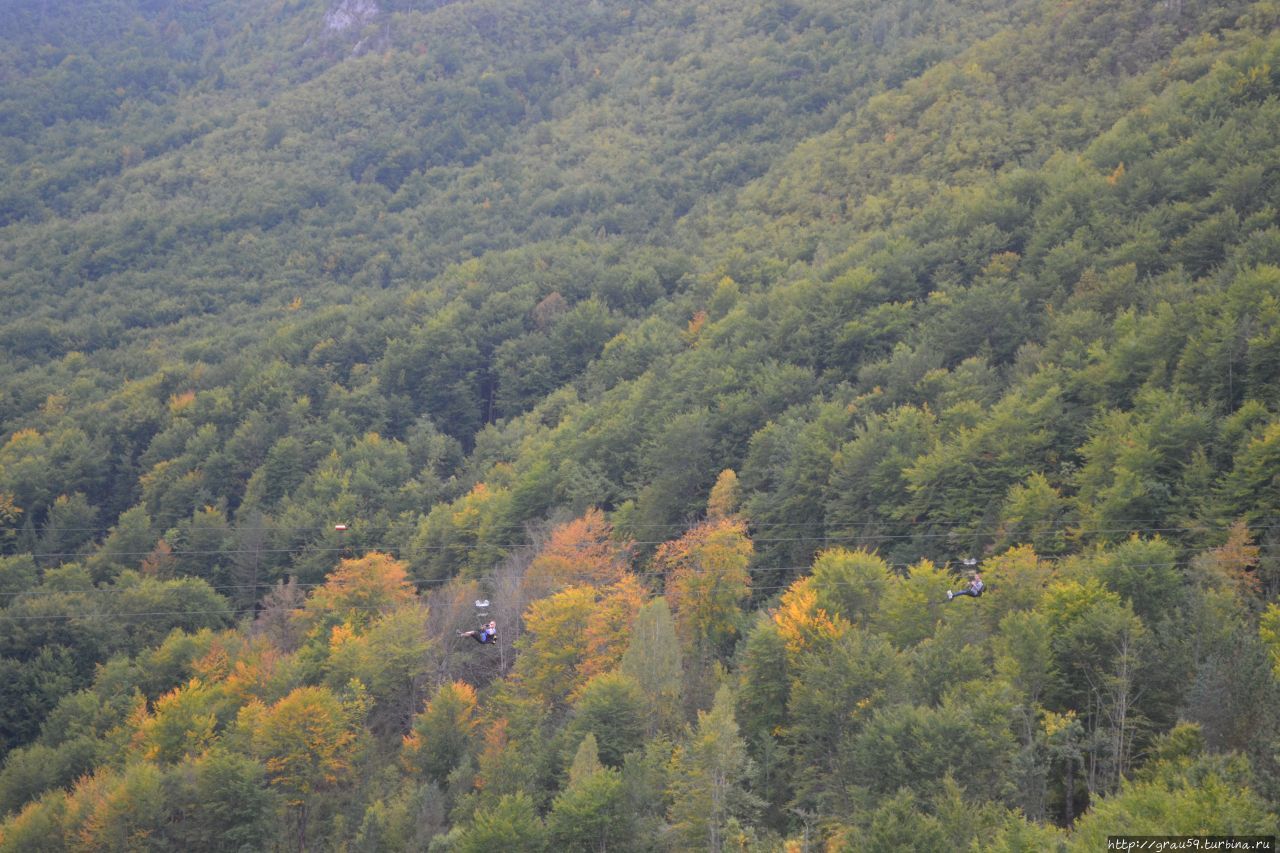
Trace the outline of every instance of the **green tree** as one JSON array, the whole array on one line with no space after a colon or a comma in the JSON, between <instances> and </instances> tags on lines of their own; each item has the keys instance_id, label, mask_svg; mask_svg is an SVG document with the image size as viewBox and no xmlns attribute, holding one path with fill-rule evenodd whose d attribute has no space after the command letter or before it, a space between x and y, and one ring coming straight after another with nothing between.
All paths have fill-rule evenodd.
<instances>
[{"instance_id":1,"label":"green tree","mask_svg":"<svg viewBox=\"0 0 1280 853\"><path fill-rule=\"evenodd\" d=\"M78 492L71 495L59 495L49 508L47 517L36 546L38 557L42 564L51 566L73 561L79 562L89 555L83 551L96 536L97 528L97 511L88 501L84 494Z\"/></svg>"},{"instance_id":2,"label":"green tree","mask_svg":"<svg viewBox=\"0 0 1280 853\"><path fill-rule=\"evenodd\" d=\"M679 745L671 758L669 793L672 803L668 815L674 831L685 847L720 851L724 849L726 828L733 818L748 819L761 805L744 787L750 772L750 761L733 715L733 694L727 686L721 686L710 711L699 712L698 723L687 744Z\"/></svg>"},{"instance_id":3,"label":"green tree","mask_svg":"<svg viewBox=\"0 0 1280 853\"><path fill-rule=\"evenodd\" d=\"M59 644L42 645L25 660L0 656L0 755L32 740L45 717L58 703L62 696L72 691L80 681L77 664L71 649Z\"/></svg>"},{"instance_id":4,"label":"green tree","mask_svg":"<svg viewBox=\"0 0 1280 853\"><path fill-rule=\"evenodd\" d=\"M841 548L835 548L821 553L814 562L812 569L813 587L817 597L817 605L833 616L840 616L857 626L869 625L889 584L888 568L883 559L865 551L852 552Z\"/></svg>"},{"instance_id":5,"label":"green tree","mask_svg":"<svg viewBox=\"0 0 1280 853\"><path fill-rule=\"evenodd\" d=\"M509 850L518 853L537 853L545 849L545 829L535 810L532 799L525 793L503 795L493 807L477 812L470 823L460 832L455 849L461 853L487 853L494 850Z\"/></svg>"},{"instance_id":6,"label":"green tree","mask_svg":"<svg viewBox=\"0 0 1280 853\"><path fill-rule=\"evenodd\" d=\"M1091 430L1092 435L1080 448L1085 461L1075 477L1082 528L1104 539L1114 541L1136 527L1153 525L1167 517L1176 506L1174 490L1181 484L1185 467L1195 451L1211 439L1209 412L1190 405L1181 395L1150 389L1139 394L1134 411L1109 411L1099 415Z\"/></svg>"},{"instance_id":7,"label":"green tree","mask_svg":"<svg viewBox=\"0 0 1280 853\"><path fill-rule=\"evenodd\" d=\"M113 579L123 570L140 566L144 557L151 552L157 541L157 536L152 527L151 520L144 507L136 506L121 514L101 545L85 563L98 583Z\"/></svg>"},{"instance_id":8,"label":"green tree","mask_svg":"<svg viewBox=\"0 0 1280 853\"><path fill-rule=\"evenodd\" d=\"M1246 762L1236 756L1215 755L1166 767L1152 779L1126 782L1114 795L1100 798L1076 824L1068 839L1068 850L1096 850L1111 835L1145 835L1170 833L1196 835L1271 835L1277 832L1276 816L1252 787L1252 779Z\"/></svg>"},{"instance_id":9,"label":"green tree","mask_svg":"<svg viewBox=\"0 0 1280 853\"><path fill-rule=\"evenodd\" d=\"M475 748L476 729L478 725L475 689L464 682L454 682L441 685L423 712L414 717L410 733L405 736L400 759L412 772L443 785L451 774Z\"/></svg>"},{"instance_id":10,"label":"green tree","mask_svg":"<svg viewBox=\"0 0 1280 853\"><path fill-rule=\"evenodd\" d=\"M1063 432L1070 420L1064 417L1063 392L1055 372L1046 368L1041 374L1015 388L972 425L958 427L947 440L917 458L904 472L911 496L902 515L937 525L924 531L940 535L937 543L924 545L927 554L940 556L942 542L976 552L991 537L1000 503L1013 485L1024 481L1034 471L1049 468L1056 459Z\"/></svg>"},{"instance_id":11,"label":"green tree","mask_svg":"<svg viewBox=\"0 0 1280 853\"><path fill-rule=\"evenodd\" d=\"M986 799L1004 783L1016 747L1008 728L1009 704L993 690L965 700L948 697L936 708L902 705L881 707L851 739L844 756L849 780L884 798L903 788L923 794L939 795L945 777L954 777L969 797Z\"/></svg>"},{"instance_id":12,"label":"green tree","mask_svg":"<svg viewBox=\"0 0 1280 853\"><path fill-rule=\"evenodd\" d=\"M1011 613L1001 621L999 635L994 639L996 671L1014 691L1015 703L1012 709L1020 750L1013 767L1019 779L1019 799L1025 815L1031 820L1043 820L1046 813L1047 788L1049 769L1039 722L1047 699L1057 688L1058 670L1051 643L1051 636L1047 616L1034 611Z\"/></svg>"},{"instance_id":13,"label":"green tree","mask_svg":"<svg viewBox=\"0 0 1280 853\"><path fill-rule=\"evenodd\" d=\"M5 597L6 606L14 601L17 596L33 589L37 584L39 570L34 558L27 554L8 556L0 556L0 594Z\"/></svg>"},{"instance_id":14,"label":"green tree","mask_svg":"<svg viewBox=\"0 0 1280 853\"><path fill-rule=\"evenodd\" d=\"M940 433L936 417L928 408L903 406L884 413L871 413L854 432L854 438L845 444L834 457L825 516L831 534L863 548L875 549L883 544L888 553L895 554L904 551L898 538L911 536L913 526L899 522L900 511L912 498L906 473L916 460L933 449Z\"/></svg>"},{"instance_id":15,"label":"green tree","mask_svg":"<svg viewBox=\"0 0 1280 853\"><path fill-rule=\"evenodd\" d=\"M787 712L792 677L786 639L774 620L763 614L759 614L754 625L745 638L741 648L739 668L737 717L749 744L755 747L766 738L772 739L780 736L789 720Z\"/></svg>"},{"instance_id":16,"label":"green tree","mask_svg":"<svg viewBox=\"0 0 1280 853\"><path fill-rule=\"evenodd\" d=\"M595 737L589 733L581 741L570 769L569 782L553 801L546 823L548 845L554 849L584 853L616 849L625 850L630 848L634 840L634 821L627 807L626 793L620 771L602 766L595 754Z\"/></svg>"},{"instance_id":17,"label":"green tree","mask_svg":"<svg viewBox=\"0 0 1280 853\"><path fill-rule=\"evenodd\" d=\"M907 848L922 851L942 851L955 849L954 843L940 818L925 811L921 806L916 795L909 789L903 789L880 804L871 815L865 833L856 839L856 843L845 846L845 850L859 849L886 853Z\"/></svg>"},{"instance_id":18,"label":"green tree","mask_svg":"<svg viewBox=\"0 0 1280 853\"><path fill-rule=\"evenodd\" d=\"M896 703L905 691L906 667L899 653L881 636L862 629L851 629L827 645L814 648L791 664L793 677L787 709L790 723L784 734L794 768L792 776L800 806L811 810L834 811L850 806L839 770L846 744L880 707ZM842 721L838 727L831 724L836 720Z\"/></svg>"},{"instance_id":19,"label":"green tree","mask_svg":"<svg viewBox=\"0 0 1280 853\"><path fill-rule=\"evenodd\" d=\"M645 718L645 733L648 738L661 731L673 734L682 722L682 671L681 654L674 621L665 598L660 596L646 603L638 612L631 630L630 642L620 664L620 672L634 680L648 700L649 712Z\"/></svg>"},{"instance_id":20,"label":"green tree","mask_svg":"<svg viewBox=\"0 0 1280 853\"><path fill-rule=\"evenodd\" d=\"M1267 425L1261 433L1250 439L1240 451L1235 454L1232 468L1224 480L1222 497L1225 510L1229 517L1244 517L1253 526L1280 513L1280 489L1269 474L1280 461L1280 420Z\"/></svg>"},{"instance_id":21,"label":"green tree","mask_svg":"<svg viewBox=\"0 0 1280 853\"><path fill-rule=\"evenodd\" d=\"M1277 679L1280 679L1280 604L1270 604L1260 620L1260 635L1267 648L1273 664L1273 669L1276 674Z\"/></svg>"},{"instance_id":22,"label":"green tree","mask_svg":"<svg viewBox=\"0 0 1280 853\"><path fill-rule=\"evenodd\" d=\"M1039 554L1049 557L1063 554L1067 549L1067 527L1072 518L1069 502L1044 474L1038 471L1032 473L1025 482L1011 485L1000 514L998 534L992 547L999 550L1018 545L1029 545Z\"/></svg>"},{"instance_id":23,"label":"green tree","mask_svg":"<svg viewBox=\"0 0 1280 853\"><path fill-rule=\"evenodd\" d=\"M917 643L933 634L946 604L946 591L958 584L950 574L927 561L923 561L909 568L907 576L891 575L883 594L881 606L873 621L874 628L885 633L901 649Z\"/></svg>"},{"instance_id":24,"label":"green tree","mask_svg":"<svg viewBox=\"0 0 1280 853\"><path fill-rule=\"evenodd\" d=\"M643 745L650 706L647 697L638 683L632 677L620 672L600 674L585 684L574 704L572 717L565 732L572 740L584 736L592 736L597 747L599 759L604 765L615 769L621 767L625 756Z\"/></svg>"},{"instance_id":25,"label":"green tree","mask_svg":"<svg viewBox=\"0 0 1280 853\"><path fill-rule=\"evenodd\" d=\"M166 780L169 789L166 798L171 820L164 833L166 843L203 853L229 849L256 849L268 846L276 839L275 820L279 804L277 794L268 787L266 770L259 762L221 746L216 747L174 770Z\"/></svg>"},{"instance_id":26,"label":"green tree","mask_svg":"<svg viewBox=\"0 0 1280 853\"><path fill-rule=\"evenodd\" d=\"M358 634L342 626L335 627L330 633L328 655L324 664L327 682L332 689L341 690L355 678L365 686L373 703L367 722L371 730L380 736L401 734L408 727L416 709L420 706L423 692L429 673L433 643L427 632L428 610L413 601L383 615Z\"/></svg>"},{"instance_id":27,"label":"green tree","mask_svg":"<svg viewBox=\"0 0 1280 853\"><path fill-rule=\"evenodd\" d=\"M1041 609L1048 621L1056 668L1062 676L1046 703L1052 710L1079 710L1087 735L1090 771L1087 781L1091 792L1113 790L1130 766L1134 741L1143 722L1140 703L1142 662L1149 631L1118 594L1106 590L1093 578L1083 584L1073 581L1057 583L1049 588Z\"/></svg>"},{"instance_id":28,"label":"green tree","mask_svg":"<svg viewBox=\"0 0 1280 853\"><path fill-rule=\"evenodd\" d=\"M1118 593L1131 604L1135 613L1146 622L1153 623L1162 617L1175 614L1184 600L1185 573L1180 564L1178 550L1170 543L1158 536L1150 539L1141 539L1136 534L1110 550L1098 552L1092 561L1097 577L1110 589Z\"/></svg>"}]
</instances>

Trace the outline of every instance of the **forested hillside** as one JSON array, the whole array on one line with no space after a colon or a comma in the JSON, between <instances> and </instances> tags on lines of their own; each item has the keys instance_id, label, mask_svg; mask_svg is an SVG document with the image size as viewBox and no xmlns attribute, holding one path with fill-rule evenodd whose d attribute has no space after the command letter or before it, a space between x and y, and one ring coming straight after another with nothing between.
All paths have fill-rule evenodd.
<instances>
[{"instance_id":1,"label":"forested hillside","mask_svg":"<svg viewBox=\"0 0 1280 853\"><path fill-rule=\"evenodd\" d=\"M1099 850L1114 833L1275 835L1280 790L1280 6L1270 0L734 0L9 0L0 14L0 709L0 850ZM986 592L953 600L977 562ZM461 635L495 620L496 643Z\"/></svg>"}]
</instances>

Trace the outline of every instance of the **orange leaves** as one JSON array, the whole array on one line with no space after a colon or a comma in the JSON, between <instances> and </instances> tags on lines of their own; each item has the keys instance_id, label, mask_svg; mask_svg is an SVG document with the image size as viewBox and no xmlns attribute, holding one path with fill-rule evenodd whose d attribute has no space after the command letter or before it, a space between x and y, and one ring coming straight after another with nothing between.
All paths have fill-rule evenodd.
<instances>
[{"instance_id":1,"label":"orange leaves","mask_svg":"<svg viewBox=\"0 0 1280 853\"><path fill-rule=\"evenodd\" d=\"M584 682L596 675L611 671L619 665L630 639L630 631L637 614L646 601L646 592L634 576L628 575L604 591L588 619L583 633L585 649L579 672Z\"/></svg>"},{"instance_id":2,"label":"orange leaves","mask_svg":"<svg viewBox=\"0 0 1280 853\"><path fill-rule=\"evenodd\" d=\"M705 310L699 310L692 317L682 335L685 341L692 347L696 347L701 333L706 324L709 316Z\"/></svg>"},{"instance_id":3,"label":"orange leaves","mask_svg":"<svg viewBox=\"0 0 1280 853\"><path fill-rule=\"evenodd\" d=\"M271 695L273 688L277 689L278 673L280 669L286 662L284 656L269 642L259 640L250 643L233 665L223 684L231 695L242 702L252 697L264 698Z\"/></svg>"},{"instance_id":4,"label":"orange leaves","mask_svg":"<svg viewBox=\"0 0 1280 853\"><path fill-rule=\"evenodd\" d=\"M630 560L630 543L617 543L612 540L613 529L600 510L592 508L582 517L555 528L546 544L531 564L525 579L525 584L529 599L538 598L569 586L581 585L602 586L616 583L623 578Z\"/></svg>"},{"instance_id":5,"label":"orange leaves","mask_svg":"<svg viewBox=\"0 0 1280 853\"><path fill-rule=\"evenodd\" d=\"M1255 594L1261 592L1261 584L1255 571L1258 565L1261 551L1251 538L1247 525L1243 520L1237 520L1229 529L1227 543L1202 555L1194 561L1194 566L1213 583L1223 585L1245 594Z\"/></svg>"},{"instance_id":6,"label":"orange leaves","mask_svg":"<svg viewBox=\"0 0 1280 853\"><path fill-rule=\"evenodd\" d=\"M521 654L514 674L517 682L531 695L552 705L563 704L587 679L617 666L627 645L629 629L647 594L627 569L631 556L631 543L613 541L612 528L600 510L592 509L580 518L557 527L531 564L523 582L525 596L533 601L524 615L526 633L520 642Z\"/></svg>"},{"instance_id":7,"label":"orange leaves","mask_svg":"<svg viewBox=\"0 0 1280 853\"><path fill-rule=\"evenodd\" d=\"M483 747L478 760L479 771L475 781L475 787L479 790L484 789L495 774L494 770L503 766L503 760L506 753L509 741L509 721L503 717L499 717L485 730Z\"/></svg>"},{"instance_id":8,"label":"orange leaves","mask_svg":"<svg viewBox=\"0 0 1280 853\"><path fill-rule=\"evenodd\" d=\"M693 528L679 539L662 544L655 553L654 564L666 574L666 595L676 613L677 630L686 644L719 646L730 641L737 632L736 623L741 604L750 594L749 563L754 551L743 521L732 518L720 518L707 521Z\"/></svg>"},{"instance_id":9,"label":"orange leaves","mask_svg":"<svg viewBox=\"0 0 1280 853\"><path fill-rule=\"evenodd\" d=\"M177 415L190 408L196 399L195 391L189 390L179 394L171 395L168 402L168 408L171 414Z\"/></svg>"},{"instance_id":10,"label":"orange leaves","mask_svg":"<svg viewBox=\"0 0 1280 853\"><path fill-rule=\"evenodd\" d=\"M516 681L525 692L551 705L564 705L591 676L609 671L617 666L626 650L631 626L645 599L645 591L633 577L627 576L611 586L599 590L583 586L573 587L532 603L524 617L526 631L519 642L520 655L513 673Z\"/></svg>"},{"instance_id":11,"label":"orange leaves","mask_svg":"<svg viewBox=\"0 0 1280 853\"><path fill-rule=\"evenodd\" d=\"M159 539L152 551L141 561L140 570L144 576L164 579L172 576L176 560L172 554L172 547L163 539Z\"/></svg>"}]
</instances>

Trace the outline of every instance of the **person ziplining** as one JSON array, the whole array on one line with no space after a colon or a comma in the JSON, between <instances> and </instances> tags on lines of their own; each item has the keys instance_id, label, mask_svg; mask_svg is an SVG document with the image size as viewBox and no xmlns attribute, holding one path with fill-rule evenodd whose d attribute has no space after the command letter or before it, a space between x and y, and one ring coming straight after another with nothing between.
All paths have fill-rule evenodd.
<instances>
[{"instance_id":1,"label":"person ziplining","mask_svg":"<svg viewBox=\"0 0 1280 853\"><path fill-rule=\"evenodd\" d=\"M468 637L481 644L489 644L495 642L497 638L496 621L491 619L486 625L479 629L468 631L457 631L458 637ZM490 605L489 599L478 599L475 603L477 614L482 619L488 615L487 610Z\"/></svg>"},{"instance_id":2,"label":"person ziplining","mask_svg":"<svg viewBox=\"0 0 1280 853\"><path fill-rule=\"evenodd\" d=\"M496 621L490 621L487 625L480 629L468 631L457 631L459 637L469 637L482 644L488 644L496 641Z\"/></svg>"},{"instance_id":3,"label":"person ziplining","mask_svg":"<svg viewBox=\"0 0 1280 853\"><path fill-rule=\"evenodd\" d=\"M985 585L981 578L981 574L975 571L967 588L954 592L948 589L947 596L947 600L950 601L959 596L965 596L980 597L985 589Z\"/></svg>"},{"instance_id":4,"label":"person ziplining","mask_svg":"<svg viewBox=\"0 0 1280 853\"><path fill-rule=\"evenodd\" d=\"M983 594L985 586L980 574L976 569L978 561L974 558L966 558L961 561L964 566L971 571L970 580L966 588L958 591L948 590L946 600L950 601L959 596L969 596L977 598Z\"/></svg>"}]
</instances>

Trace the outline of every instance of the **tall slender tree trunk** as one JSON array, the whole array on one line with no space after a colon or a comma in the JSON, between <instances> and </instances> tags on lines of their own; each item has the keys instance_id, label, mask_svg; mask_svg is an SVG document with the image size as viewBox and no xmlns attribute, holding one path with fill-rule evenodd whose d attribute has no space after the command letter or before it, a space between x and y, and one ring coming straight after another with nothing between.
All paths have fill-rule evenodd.
<instances>
[{"instance_id":1,"label":"tall slender tree trunk","mask_svg":"<svg viewBox=\"0 0 1280 853\"><path fill-rule=\"evenodd\" d=\"M1065 794L1064 799L1064 822L1066 827L1071 828L1074 821L1074 790L1075 780L1074 769L1075 759L1067 756L1064 783Z\"/></svg>"},{"instance_id":2,"label":"tall slender tree trunk","mask_svg":"<svg viewBox=\"0 0 1280 853\"><path fill-rule=\"evenodd\" d=\"M299 853L305 853L306 847L306 834L308 814L308 808L305 802L300 805L299 818L298 843Z\"/></svg>"}]
</instances>

